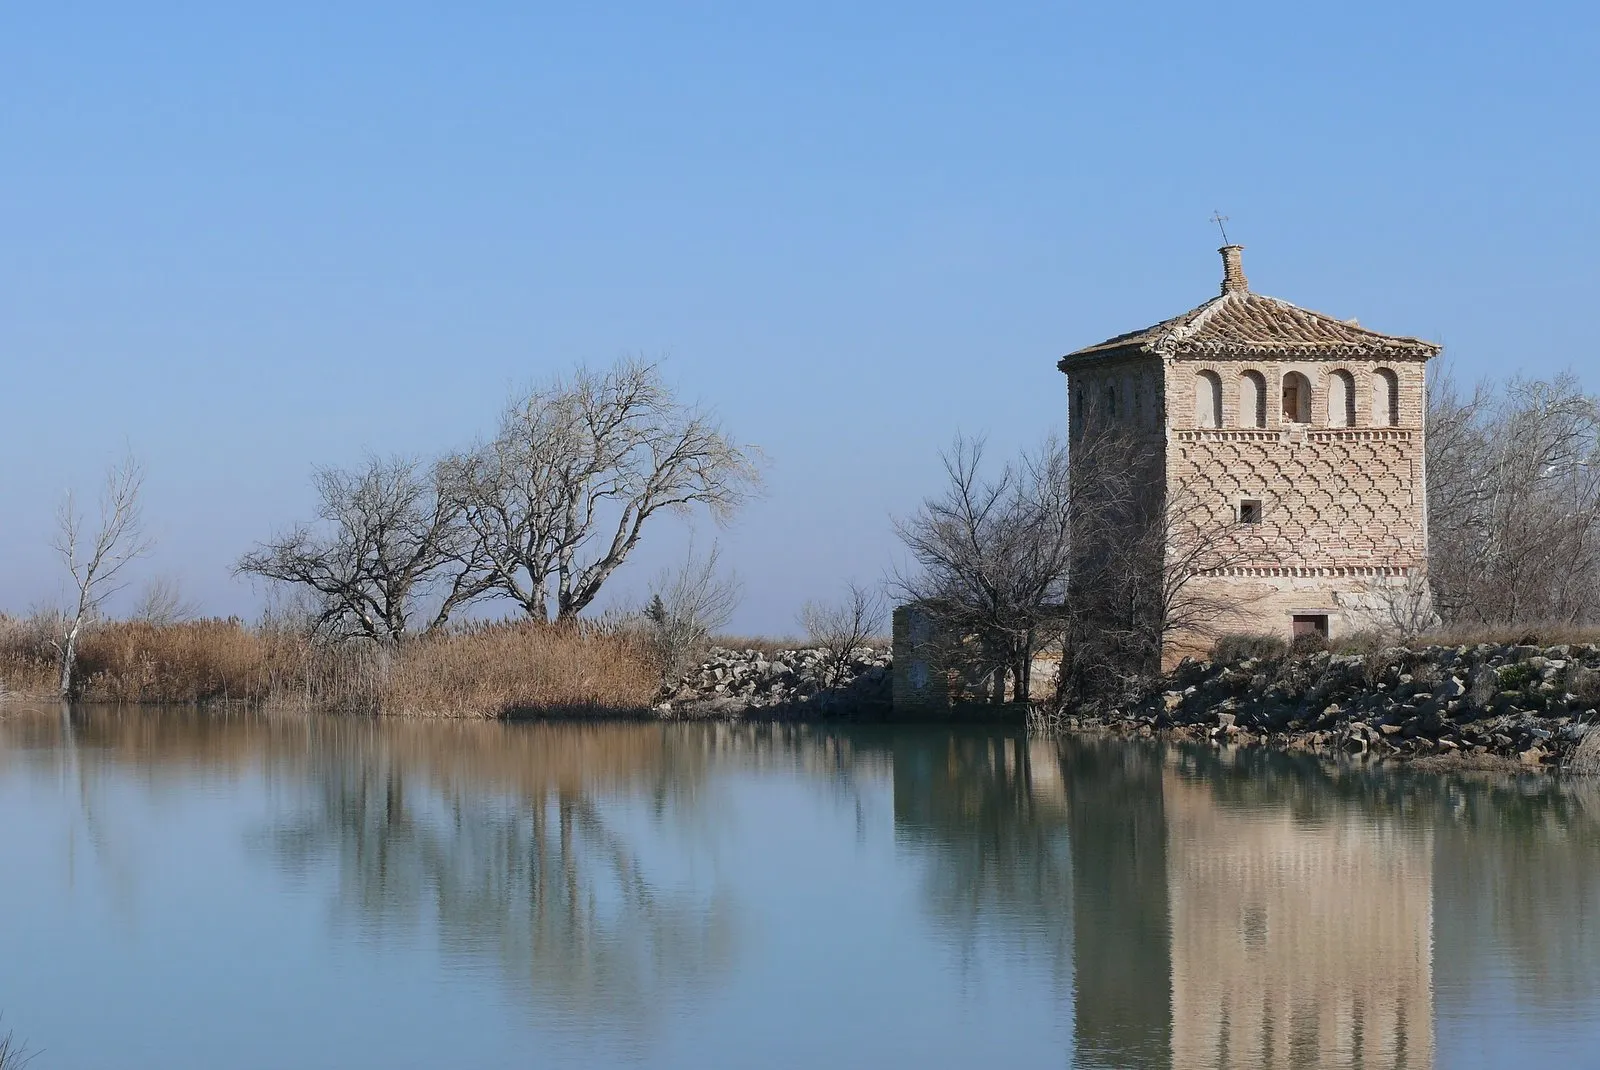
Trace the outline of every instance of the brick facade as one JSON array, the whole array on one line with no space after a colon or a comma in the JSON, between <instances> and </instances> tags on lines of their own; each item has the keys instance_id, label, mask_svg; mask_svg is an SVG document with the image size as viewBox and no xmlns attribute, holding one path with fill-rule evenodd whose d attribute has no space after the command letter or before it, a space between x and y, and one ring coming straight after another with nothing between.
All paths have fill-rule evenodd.
<instances>
[{"instance_id":1,"label":"brick facade","mask_svg":"<svg viewBox=\"0 0 1600 1070\"><path fill-rule=\"evenodd\" d=\"M1250 555L1192 580L1228 597L1232 618L1215 620L1206 635L1177 636L1167 659L1208 648L1218 632L1248 632L1292 636L1295 616L1316 618L1301 625L1336 634L1377 626L1396 600L1396 590L1415 584L1427 561L1424 443L1425 366L1438 347L1415 339L1387 336L1247 291L1236 247L1226 247L1223 295L1182 316L1062 358L1068 381L1068 423L1075 435L1089 418L1161 439L1164 470L1157 477L1166 489L1181 487L1220 527L1252 520Z\"/></svg>"}]
</instances>

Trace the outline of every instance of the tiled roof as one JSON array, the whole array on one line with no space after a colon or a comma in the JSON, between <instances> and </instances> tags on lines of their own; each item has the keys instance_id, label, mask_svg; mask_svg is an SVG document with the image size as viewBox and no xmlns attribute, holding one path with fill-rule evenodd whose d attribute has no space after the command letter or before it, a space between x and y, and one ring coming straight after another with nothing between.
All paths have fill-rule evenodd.
<instances>
[{"instance_id":1,"label":"tiled roof","mask_svg":"<svg viewBox=\"0 0 1600 1070\"><path fill-rule=\"evenodd\" d=\"M1124 353L1145 353L1169 357L1269 357L1275 355L1294 357L1425 358L1438 354L1439 345L1411 337L1387 335L1277 299L1243 290L1226 293L1172 319L1070 353L1060 361L1062 367L1088 359Z\"/></svg>"}]
</instances>

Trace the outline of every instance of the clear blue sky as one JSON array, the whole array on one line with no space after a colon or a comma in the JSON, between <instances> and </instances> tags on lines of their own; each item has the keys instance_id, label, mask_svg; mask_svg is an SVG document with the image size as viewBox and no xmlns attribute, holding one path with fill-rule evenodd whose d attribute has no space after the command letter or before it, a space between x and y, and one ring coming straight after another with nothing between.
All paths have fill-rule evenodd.
<instances>
[{"instance_id":1,"label":"clear blue sky","mask_svg":"<svg viewBox=\"0 0 1600 1070\"><path fill-rule=\"evenodd\" d=\"M149 466L148 515L160 544L145 570L176 573L209 612L254 614L260 597L229 568L253 540L309 511L308 471L375 451L434 452L484 433L509 389L571 366L637 352L669 355L669 375L772 457L768 496L719 537L747 588L738 628L785 633L802 600L882 575L896 549L889 521L936 484L936 452L958 430L988 433L997 451L1032 442L1064 421L1060 353L1200 303L1220 279L1212 209L1228 214L1254 288L1383 329L1442 340L1461 375L1575 368L1596 386L1592 318L1599 273L1600 19L1590 4L702 4L141 4L19 3L0 7L0 435L0 605L19 611L60 589L46 545L54 506L67 485L89 488L126 441ZM680 543L663 530L613 583L631 595Z\"/></svg>"}]
</instances>

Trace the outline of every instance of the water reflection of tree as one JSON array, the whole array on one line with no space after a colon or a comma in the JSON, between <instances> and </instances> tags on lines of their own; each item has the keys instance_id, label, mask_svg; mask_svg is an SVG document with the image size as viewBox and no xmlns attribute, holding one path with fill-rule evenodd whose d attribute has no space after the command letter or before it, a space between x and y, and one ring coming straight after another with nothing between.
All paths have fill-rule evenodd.
<instances>
[{"instance_id":1,"label":"water reflection of tree","mask_svg":"<svg viewBox=\"0 0 1600 1070\"><path fill-rule=\"evenodd\" d=\"M1082 1067L1164 1067L1171 1060L1171 937L1169 919L1166 826L1161 780L1162 756L1157 748L1087 739L1063 745L1063 764L1069 809L1074 875L1075 1065Z\"/></svg>"},{"instance_id":2,"label":"water reflection of tree","mask_svg":"<svg viewBox=\"0 0 1600 1070\"><path fill-rule=\"evenodd\" d=\"M443 955L497 970L511 990L552 1020L583 1028L632 1027L728 972L737 936L732 903L689 870L688 856L710 849L725 811L714 803L711 770L798 775L823 786L834 802L860 807L864 787L888 776L888 749L837 731L797 725L517 725L389 721L95 707L73 713L73 739L64 738L61 717L29 714L0 721L0 760L53 769L71 753L90 777L118 771L158 792L185 781L265 775L276 796L289 784L290 811L260 841L280 867L307 877L332 875L338 914L366 939L435 942Z\"/></svg>"},{"instance_id":3,"label":"water reflection of tree","mask_svg":"<svg viewBox=\"0 0 1600 1070\"><path fill-rule=\"evenodd\" d=\"M1494 974L1492 957L1508 954L1513 964L1508 976L1518 1004L1549 1021L1567 1021L1578 1008L1590 1019L1600 1012L1600 794L1600 785L1583 782L1565 784L1532 777L1521 780L1486 778L1452 781L1438 791L1440 808L1448 813L1435 838L1435 973L1440 985L1464 995L1477 991L1497 1003L1506 996L1486 983Z\"/></svg>"},{"instance_id":4,"label":"water reflection of tree","mask_svg":"<svg viewBox=\"0 0 1600 1070\"><path fill-rule=\"evenodd\" d=\"M1071 967L1072 870L1058 756L1054 744L1031 743L1022 733L904 733L893 740L895 829L897 841L925 862L927 904L942 933L953 935L965 958L971 958L981 940L999 939L1013 949L1047 956L1058 982L1066 984Z\"/></svg>"},{"instance_id":5,"label":"water reflection of tree","mask_svg":"<svg viewBox=\"0 0 1600 1070\"><path fill-rule=\"evenodd\" d=\"M979 945L995 943L1020 954L1046 957L1055 982L1074 1006L1075 1065L1086 1067L1156 1067L1170 1064L1170 954L1161 759L1157 750L1112 743L1031 741L1019 733L953 732L900 736L893 741L896 836L926 864L927 907L943 931L954 934L965 956L975 958Z\"/></svg>"},{"instance_id":6,"label":"water reflection of tree","mask_svg":"<svg viewBox=\"0 0 1600 1070\"><path fill-rule=\"evenodd\" d=\"M683 738L653 726L624 731L580 727L449 732L438 726L347 726L320 723L315 747L289 759L310 786L306 804L272 830L269 840L274 856L286 869L304 873L330 866L337 875L338 907L370 937L413 939L432 928L445 956L492 964L541 1016L571 1028L635 1027L721 973L730 963L734 931L729 903L713 889L699 888L672 872L674 859L647 859L629 829L630 820L694 822L693 796L706 764L702 747L673 745Z\"/></svg>"},{"instance_id":7,"label":"water reflection of tree","mask_svg":"<svg viewBox=\"0 0 1600 1070\"><path fill-rule=\"evenodd\" d=\"M845 806L892 765L898 842L926 864L929 912L969 950L992 939L1048 956L1058 979L1075 973L1077 1065L1163 1065L1171 980L1164 771L1198 786L1217 808L1281 811L1307 827L1351 819L1404 836L1432 833L1434 978L1441 998L1465 999L1490 977L1509 979L1516 1005L1548 1022L1596 1013L1600 979L1600 789L1541 777L1433 776L1249 749L1227 752L1082 743L1044 744L992 733L846 733L792 726L634 726L525 728L95 709L0 718L0 765L59 771L75 760L72 790L116 773L155 792L178 780L236 778L257 770L302 787L296 810L269 839L282 866L335 875L339 906L365 932L402 939L436 939L442 951L502 972L511 988L563 1020L601 1027L647 1014L650 1008L718 977L733 955L730 905L683 875L677 856L707 842L719 808L708 804L712 768L796 773L822 784Z\"/></svg>"}]
</instances>

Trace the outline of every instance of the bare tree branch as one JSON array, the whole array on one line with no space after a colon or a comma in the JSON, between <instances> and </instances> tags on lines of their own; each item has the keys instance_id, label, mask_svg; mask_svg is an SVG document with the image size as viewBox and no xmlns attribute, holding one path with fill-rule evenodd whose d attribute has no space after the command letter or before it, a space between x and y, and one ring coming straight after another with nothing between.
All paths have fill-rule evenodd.
<instances>
[{"instance_id":1,"label":"bare tree branch","mask_svg":"<svg viewBox=\"0 0 1600 1070\"><path fill-rule=\"evenodd\" d=\"M1447 374L1430 383L1427 418L1427 472L1430 544L1429 572L1437 611L1448 623L1502 626L1541 623L1592 623L1600 618L1600 400L1584 393L1578 379L1568 372L1550 381L1514 379L1505 384L1481 383L1465 396Z\"/></svg>"},{"instance_id":2,"label":"bare tree branch","mask_svg":"<svg viewBox=\"0 0 1600 1070\"><path fill-rule=\"evenodd\" d=\"M319 633L336 638L360 637L387 644L405 638L412 630L411 618L421 600L432 597L425 632L445 625L454 611L483 595L488 588L487 572L456 495L444 489L445 470L404 457L387 459L369 458L361 469L322 468L313 475L319 501L317 527L297 526L259 546L239 560L237 571L313 591L321 607L314 626Z\"/></svg>"},{"instance_id":3,"label":"bare tree branch","mask_svg":"<svg viewBox=\"0 0 1600 1070\"><path fill-rule=\"evenodd\" d=\"M828 603L808 600L797 617L812 646L822 649L823 657L819 666L825 687L834 688L841 683L854 655L880 632L886 613L884 599L879 592L851 583L843 601Z\"/></svg>"},{"instance_id":4,"label":"bare tree branch","mask_svg":"<svg viewBox=\"0 0 1600 1070\"><path fill-rule=\"evenodd\" d=\"M1008 673L1014 681L1013 694L1018 701L1028 701L1032 655L1062 627L1070 544L1070 484L1067 452L1055 438L984 477L984 441L959 438L941 457L947 482L944 491L926 500L915 514L894 524L914 563L914 569L893 576L890 587L899 597L922 604L949 634L977 636L974 669L993 680L994 697L1001 701Z\"/></svg>"},{"instance_id":5,"label":"bare tree branch","mask_svg":"<svg viewBox=\"0 0 1600 1070\"><path fill-rule=\"evenodd\" d=\"M740 583L736 576L722 574L719 563L719 548L714 543L709 553L702 559L691 548L683 564L675 570L663 571L651 585L651 597L644 611L664 688L672 686L689 670L690 664L714 634L726 627L740 599Z\"/></svg>"},{"instance_id":6,"label":"bare tree branch","mask_svg":"<svg viewBox=\"0 0 1600 1070\"><path fill-rule=\"evenodd\" d=\"M1253 525L1238 524L1225 505L1185 482L1168 478L1160 440L1143 439L1120 428L1087 426L1073 442L1073 552L1068 643L1063 668L1064 694L1080 699L1116 695L1129 681L1158 671L1169 638L1180 635L1192 640L1215 635L1248 604L1235 586L1206 582L1262 553L1262 545Z\"/></svg>"},{"instance_id":7,"label":"bare tree branch","mask_svg":"<svg viewBox=\"0 0 1600 1070\"><path fill-rule=\"evenodd\" d=\"M200 611L195 603L184 594L182 583L177 577L163 574L153 577L145 584L133 613L133 619L154 625L167 625L194 619Z\"/></svg>"},{"instance_id":8,"label":"bare tree branch","mask_svg":"<svg viewBox=\"0 0 1600 1070\"><path fill-rule=\"evenodd\" d=\"M582 368L574 376L533 392L506 408L495 439L469 454L451 460L452 484L496 592L517 602L530 616L547 618L553 594L557 618L570 620L586 608L638 543L645 523L660 511L703 507L719 522L731 516L759 486L758 453L734 443L711 414L678 401L654 364L626 359L601 374Z\"/></svg>"},{"instance_id":9,"label":"bare tree branch","mask_svg":"<svg viewBox=\"0 0 1600 1070\"><path fill-rule=\"evenodd\" d=\"M61 635L53 642L59 655L61 696L68 697L73 693L78 650L84 628L100 616L105 600L126 587L125 568L148 551L151 544L143 532L141 496L145 470L130 452L108 470L99 501L95 526L91 529L70 491L57 512L57 530L51 545L68 572L73 588L72 606L63 614Z\"/></svg>"}]
</instances>

